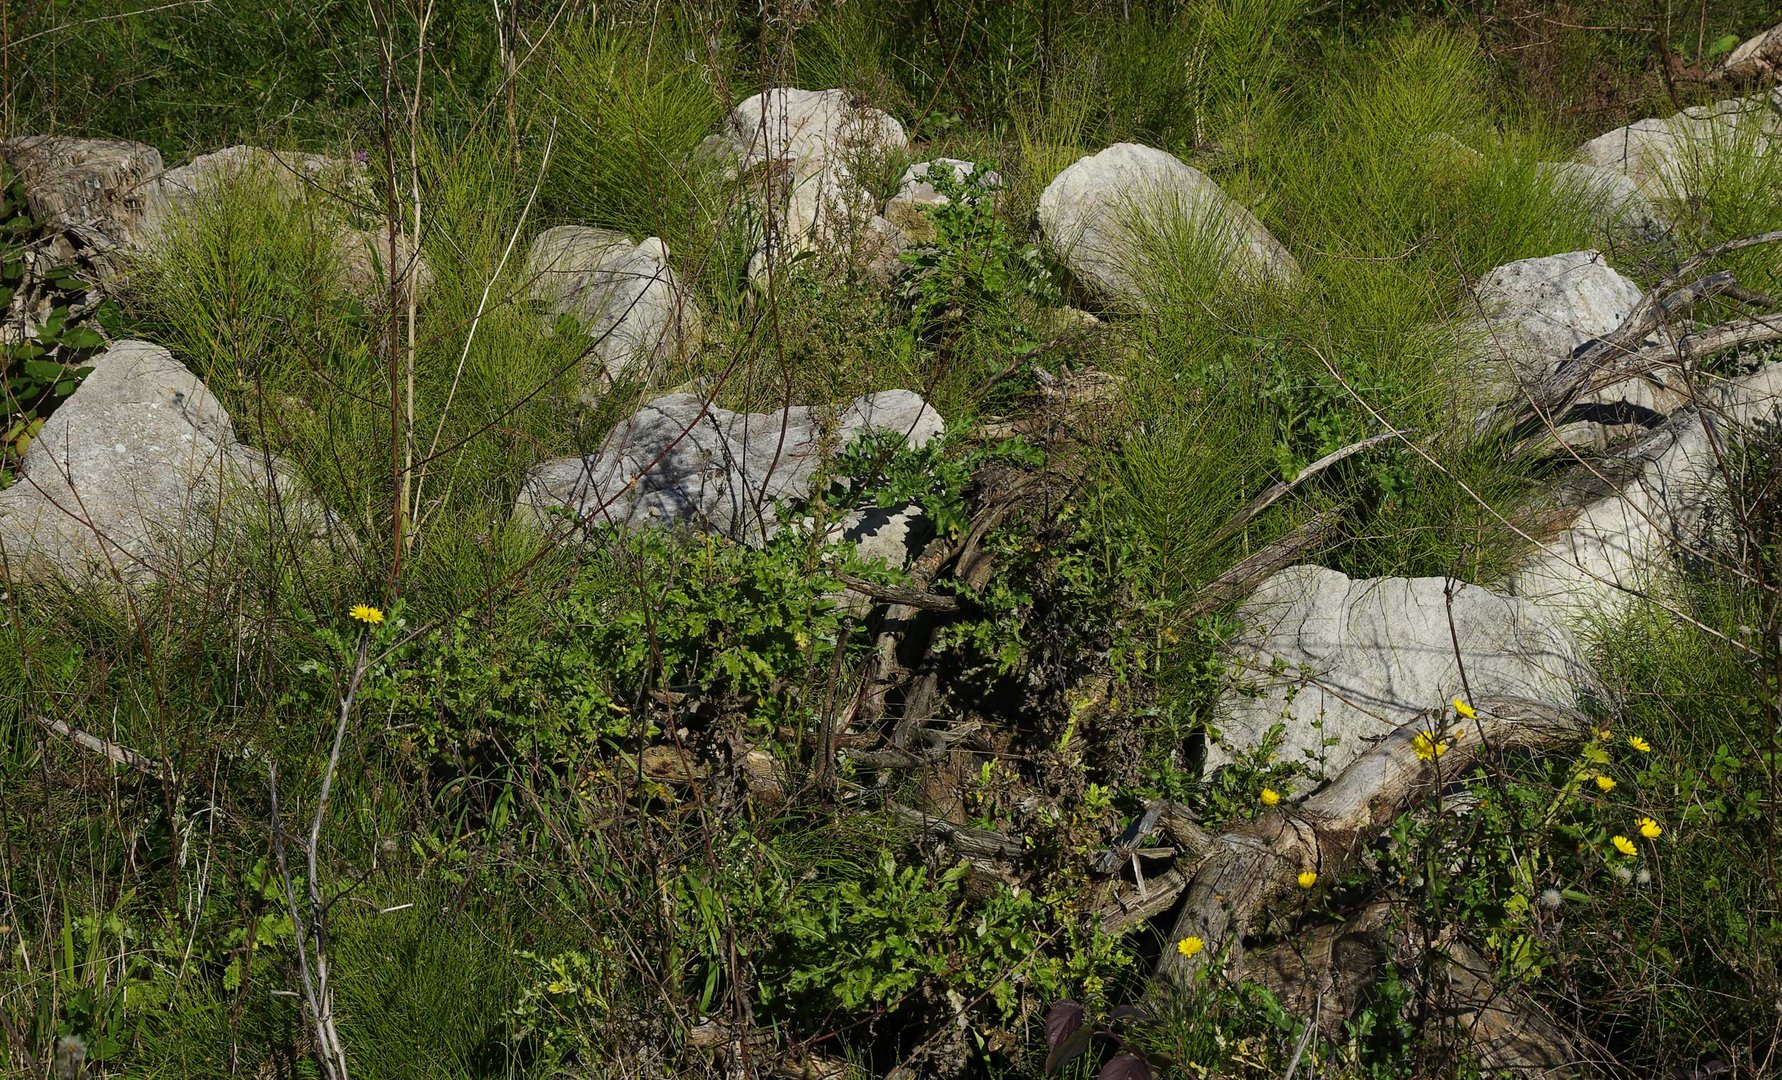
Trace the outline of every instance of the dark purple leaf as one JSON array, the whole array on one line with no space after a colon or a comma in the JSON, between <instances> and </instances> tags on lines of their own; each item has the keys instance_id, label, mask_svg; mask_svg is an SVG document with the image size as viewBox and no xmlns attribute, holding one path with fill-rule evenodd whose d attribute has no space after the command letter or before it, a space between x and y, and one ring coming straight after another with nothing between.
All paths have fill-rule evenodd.
<instances>
[{"instance_id":1,"label":"dark purple leaf","mask_svg":"<svg viewBox=\"0 0 1782 1080\"><path fill-rule=\"evenodd\" d=\"M1153 1080L1154 1073L1150 1065L1144 1058L1129 1052L1124 1052L1111 1059L1103 1066L1098 1075L1099 1080Z\"/></svg>"},{"instance_id":2,"label":"dark purple leaf","mask_svg":"<svg viewBox=\"0 0 1782 1080\"><path fill-rule=\"evenodd\" d=\"M1084 1025L1079 1027L1049 1053L1045 1063L1044 1075L1053 1075L1065 1065L1086 1052L1096 1032L1092 1026Z\"/></svg>"},{"instance_id":3,"label":"dark purple leaf","mask_svg":"<svg viewBox=\"0 0 1782 1080\"><path fill-rule=\"evenodd\" d=\"M1049 1047L1055 1049L1082 1026L1086 1013L1083 1005L1069 1000L1060 1000L1054 1004L1048 1012L1045 1022L1046 1043Z\"/></svg>"}]
</instances>

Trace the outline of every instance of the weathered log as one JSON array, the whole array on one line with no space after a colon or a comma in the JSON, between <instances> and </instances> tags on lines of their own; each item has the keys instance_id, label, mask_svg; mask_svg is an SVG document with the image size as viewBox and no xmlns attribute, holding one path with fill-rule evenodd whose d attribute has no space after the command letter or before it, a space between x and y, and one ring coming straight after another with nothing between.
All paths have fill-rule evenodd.
<instances>
[{"instance_id":1,"label":"weathered log","mask_svg":"<svg viewBox=\"0 0 1782 1080\"><path fill-rule=\"evenodd\" d=\"M1466 1042L1471 1053L1488 1070L1524 1075L1556 1076L1577 1060L1570 1039L1525 995L1496 987L1491 966L1451 928L1430 943L1406 906L1381 899L1337 922L1317 924L1289 940L1246 954L1242 975L1271 989L1287 1011L1310 1022L1326 1038L1341 1038L1343 1026L1365 1002L1367 992L1390 961L1413 995L1427 994L1448 1031Z\"/></svg>"},{"instance_id":2,"label":"weathered log","mask_svg":"<svg viewBox=\"0 0 1782 1080\"><path fill-rule=\"evenodd\" d=\"M720 1019L706 1018L693 1025L685 1034L689 1048L716 1052L727 1050L733 1053L745 1053L759 1065L765 1064L769 1074L782 1080L839 1080L857 1073L847 1062L814 1054L799 1046L777 1047L770 1033L763 1030L750 1030L740 1037L732 1024Z\"/></svg>"},{"instance_id":3,"label":"weathered log","mask_svg":"<svg viewBox=\"0 0 1782 1080\"><path fill-rule=\"evenodd\" d=\"M1019 859L1027 850L1021 840L994 831L957 825L912 808L892 806L887 808L891 813L917 826L925 836L944 839L957 853L971 861L1011 861Z\"/></svg>"},{"instance_id":4,"label":"weathered log","mask_svg":"<svg viewBox=\"0 0 1782 1080\"><path fill-rule=\"evenodd\" d=\"M1317 514L1269 546L1243 560L1203 587L1184 608L1185 617L1191 619L1209 614L1245 596L1266 577L1287 566L1303 561L1306 555L1328 544L1338 534L1343 508L1338 507Z\"/></svg>"},{"instance_id":5,"label":"weathered log","mask_svg":"<svg viewBox=\"0 0 1782 1080\"><path fill-rule=\"evenodd\" d=\"M1147 878L1144 888L1122 885L1096 909L1096 918L1102 930L1110 934L1118 934L1171 908L1187 888L1191 880L1190 872L1173 867L1161 873Z\"/></svg>"},{"instance_id":6,"label":"weathered log","mask_svg":"<svg viewBox=\"0 0 1782 1080\"><path fill-rule=\"evenodd\" d=\"M958 597L910 587L884 584L869 581L845 574L837 576L849 590L881 602L897 604L926 611L950 613L962 610L964 606Z\"/></svg>"},{"instance_id":7,"label":"weathered log","mask_svg":"<svg viewBox=\"0 0 1782 1080\"><path fill-rule=\"evenodd\" d=\"M1194 873L1170 937L1171 941L1194 935L1204 941L1205 949L1192 958L1166 947L1156 968L1159 979L1182 981L1215 959L1234 968L1242 962L1243 939L1265 907L1303 894L1297 883L1302 872L1335 877L1403 812L1437 790L1443 779L1466 773L1486 750L1549 747L1577 740L1588 727L1587 718L1575 711L1517 698L1493 697L1474 702L1479 717L1457 727L1451 711L1433 708L1388 735L1328 785L1299 804L1270 809L1258 819L1215 837L1210 853ZM1447 732L1447 752L1427 761L1412 748L1418 734L1434 726Z\"/></svg>"},{"instance_id":8,"label":"weathered log","mask_svg":"<svg viewBox=\"0 0 1782 1080\"><path fill-rule=\"evenodd\" d=\"M1184 806L1169 800L1155 800L1111 847L1100 854L1093 868L1099 874L1114 874L1141 852L1137 846L1158 829L1174 843L1177 863L1162 873L1142 879L1137 878L1130 887L1120 884L1100 906L1097 915L1104 932L1116 933L1167 910L1186 889L1195 870L1214 848L1215 840Z\"/></svg>"}]
</instances>

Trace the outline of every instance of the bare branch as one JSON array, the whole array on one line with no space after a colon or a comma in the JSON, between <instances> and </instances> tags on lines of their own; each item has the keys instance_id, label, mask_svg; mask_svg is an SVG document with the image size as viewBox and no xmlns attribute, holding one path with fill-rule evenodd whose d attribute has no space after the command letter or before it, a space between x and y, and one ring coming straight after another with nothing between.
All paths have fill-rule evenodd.
<instances>
[{"instance_id":1,"label":"bare branch","mask_svg":"<svg viewBox=\"0 0 1782 1080\"><path fill-rule=\"evenodd\" d=\"M39 715L35 718L39 724L61 737L117 764L126 766L154 779L170 783L174 778L171 772L164 772L162 768L144 755L120 744L91 734L61 721Z\"/></svg>"},{"instance_id":2,"label":"bare branch","mask_svg":"<svg viewBox=\"0 0 1782 1080\"><path fill-rule=\"evenodd\" d=\"M1271 506L1309 480L1349 457L1392 439L1405 437L1413 433L1413 428L1380 433L1336 450L1305 467L1290 480L1276 483L1256 498L1215 534L1209 542L1209 546L1216 546L1235 535L1245 526Z\"/></svg>"},{"instance_id":3,"label":"bare branch","mask_svg":"<svg viewBox=\"0 0 1782 1080\"><path fill-rule=\"evenodd\" d=\"M1474 702L1479 718L1455 738L1441 757L1420 758L1412 746L1419 732L1453 722L1446 707L1431 709L1388 735L1326 786L1297 806L1277 808L1216 838L1206 859L1194 873L1169 940L1195 935L1207 943L1204 953L1192 958L1166 948L1158 962L1157 977L1178 980L1217 958L1235 966L1241 958L1243 937L1264 907L1277 902L1291 905L1302 871L1331 877L1345 869L1368 842L1385 831L1397 816L1439 788L1442 778L1464 774L1488 750L1549 747L1577 740L1587 728L1588 720L1577 711L1517 698L1491 697Z\"/></svg>"},{"instance_id":4,"label":"bare branch","mask_svg":"<svg viewBox=\"0 0 1782 1080\"><path fill-rule=\"evenodd\" d=\"M1189 619L1208 614L1248 594L1260 581L1276 571L1299 561L1309 553L1327 545L1336 535L1342 519L1342 507L1317 514L1268 547L1250 556L1204 586L1186 606L1184 613ZM1394 430L1389 436L1396 437L1400 434Z\"/></svg>"},{"instance_id":5,"label":"bare branch","mask_svg":"<svg viewBox=\"0 0 1782 1080\"><path fill-rule=\"evenodd\" d=\"M927 611L949 613L964 610L964 605L958 597L908 587L876 583L845 574L841 574L837 577L852 591L881 602L892 603Z\"/></svg>"}]
</instances>

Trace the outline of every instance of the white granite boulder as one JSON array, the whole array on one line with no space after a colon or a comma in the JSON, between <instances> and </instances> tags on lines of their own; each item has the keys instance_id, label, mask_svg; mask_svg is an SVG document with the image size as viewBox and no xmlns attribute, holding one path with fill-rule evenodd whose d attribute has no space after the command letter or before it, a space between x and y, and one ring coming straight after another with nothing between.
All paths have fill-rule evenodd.
<instances>
[{"instance_id":1,"label":"white granite boulder","mask_svg":"<svg viewBox=\"0 0 1782 1080\"><path fill-rule=\"evenodd\" d=\"M391 271L405 276L412 264L417 293L424 293L434 279L424 257L409 237L398 232L393 255L387 230L381 227L358 228L352 223L358 206L370 197L366 166L346 159L238 145L197 157L185 165L165 170L158 150L131 142L34 136L0 140L0 154L20 173L34 217L66 230L53 255L62 263L77 257L88 259L106 282L126 269L132 257L153 249L194 214L202 214L214 197L242 184L262 184L279 201L310 203L323 217L344 287L354 294L376 298L388 292Z\"/></svg>"},{"instance_id":2,"label":"white granite boulder","mask_svg":"<svg viewBox=\"0 0 1782 1080\"><path fill-rule=\"evenodd\" d=\"M881 110L857 103L844 89L813 91L779 86L745 99L730 112L721 139L707 141L701 152L708 156L731 156L742 169L767 167L775 230L762 236L760 249L749 270L758 281L770 265L809 249L838 250L862 262L881 280L893 275L901 239L854 173L862 162L905 152L909 143L899 121Z\"/></svg>"},{"instance_id":3,"label":"white granite boulder","mask_svg":"<svg viewBox=\"0 0 1782 1080\"><path fill-rule=\"evenodd\" d=\"M1315 773L1335 774L1367 750L1377 738L1463 693L1462 670L1472 695L1515 695L1566 706L1575 705L1590 676L1571 633L1540 608L1482 587L1431 577L1354 580L1321 566L1300 565L1278 572L1263 583L1237 612L1244 629L1227 647L1233 685L1217 702L1206 762L1211 769L1260 746L1276 723L1284 726L1275 760L1304 764Z\"/></svg>"},{"instance_id":4,"label":"white granite boulder","mask_svg":"<svg viewBox=\"0 0 1782 1080\"><path fill-rule=\"evenodd\" d=\"M267 182L282 196L296 198L308 193L339 199L369 195L371 179L366 165L357 161L297 151L272 150L246 145L236 145L196 157L184 165L167 170L162 179L167 198L177 205L240 182L252 180Z\"/></svg>"},{"instance_id":5,"label":"white granite boulder","mask_svg":"<svg viewBox=\"0 0 1782 1080\"><path fill-rule=\"evenodd\" d=\"M528 256L527 274L534 295L552 315L572 315L594 342L593 354L606 379L651 378L669 361L697 349L701 322L698 308L669 266L666 245L656 236L635 243L622 233L594 227L569 225L548 229L536 239Z\"/></svg>"},{"instance_id":6,"label":"white granite boulder","mask_svg":"<svg viewBox=\"0 0 1782 1080\"><path fill-rule=\"evenodd\" d=\"M527 475L515 515L551 529L565 511L574 522L588 525L613 524L631 528L682 525L708 530L738 541L760 544L780 529L773 501L811 496L815 478L828 457L868 431L900 432L908 445L919 446L942 433L942 418L917 393L895 390L866 395L843 407L797 406L774 413L743 414L717 408L693 394L677 393L653 400L616 428L596 454L541 463ZM890 557L909 542L910 514L861 508L847 526L848 540L869 542L866 552Z\"/></svg>"},{"instance_id":7,"label":"white granite boulder","mask_svg":"<svg viewBox=\"0 0 1782 1080\"><path fill-rule=\"evenodd\" d=\"M1077 161L1059 174L1041 194L1037 220L1043 241L1084 287L1104 301L1143 305L1147 272L1141 253L1150 230L1172 242L1178 229L1186 231L1182 238L1210 248L1228 276L1247 284L1289 284L1299 275L1298 263L1283 245L1246 209L1231 199L1209 177L1162 150L1123 142Z\"/></svg>"},{"instance_id":8,"label":"white granite boulder","mask_svg":"<svg viewBox=\"0 0 1782 1080\"><path fill-rule=\"evenodd\" d=\"M1520 260L1494 268L1481 278L1474 293L1478 309L1483 312L1483 333L1509 370L1504 389L1512 395L1519 382L1533 384L1545 379L1580 346L1618 328L1644 294L1639 286L1612 268L1599 251L1587 250Z\"/></svg>"},{"instance_id":9,"label":"white granite boulder","mask_svg":"<svg viewBox=\"0 0 1782 1080\"><path fill-rule=\"evenodd\" d=\"M1475 384L1493 402L1518 402L1526 389L1538 387L1585 345L1617 329L1643 297L1643 289L1610 266L1599 251L1587 250L1516 261L1493 269L1480 280L1475 291L1476 308L1484 313L1469 322L1462 333L1482 368ZM1558 434L1569 445L1597 444L1665 417L1688 401L1679 373L1661 367L1642 375L1620 379L1579 395Z\"/></svg>"},{"instance_id":10,"label":"white granite boulder","mask_svg":"<svg viewBox=\"0 0 1782 1080\"><path fill-rule=\"evenodd\" d=\"M1542 162L1537 165L1538 174L1552 183L1558 191L1580 200L1589 208L1597 228L1605 236L1638 241L1660 241L1669 234L1670 224L1630 177L1618 169L1578 162Z\"/></svg>"},{"instance_id":11,"label":"white granite boulder","mask_svg":"<svg viewBox=\"0 0 1782 1080\"><path fill-rule=\"evenodd\" d=\"M389 230L378 222L354 224L363 207L378 205L367 165L356 160L309 153L236 145L201 156L164 174L161 187L174 215L202 215L215 197L234 188L259 189L282 203L308 205L325 222L342 285L353 295L375 299L388 295L393 275L402 282L397 291L403 296L411 269L417 295L424 295L434 282L431 266L408 234L397 231L393 250Z\"/></svg>"},{"instance_id":12,"label":"white granite boulder","mask_svg":"<svg viewBox=\"0 0 1782 1080\"><path fill-rule=\"evenodd\" d=\"M782 87L766 90L739 103L727 117L725 133L740 152L747 167L769 161L802 164L843 160L851 148L877 153L901 151L909 144L900 122L881 110L856 103L844 89L814 91Z\"/></svg>"},{"instance_id":13,"label":"white granite boulder","mask_svg":"<svg viewBox=\"0 0 1782 1080\"><path fill-rule=\"evenodd\" d=\"M1698 194L1701 183L1712 180L1718 156L1734 150L1759 156L1769 153L1782 134L1782 90L1688 108L1668 118L1645 118L1587 141L1577 152L1578 161L1623 172L1650 200L1685 199Z\"/></svg>"},{"instance_id":14,"label":"white granite boulder","mask_svg":"<svg viewBox=\"0 0 1782 1080\"><path fill-rule=\"evenodd\" d=\"M244 524L277 516L280 531L312 539L328 530L326 517L282 463L238 442L229 415L201 381L160 346L124 340L95 358L86 380L51 415L22 458L16 483L0 492L0 556L10 577L58 574L72 581L133 587L155 579L176 580L184 568L205 561Z\"/></svg>"}]
</instances>

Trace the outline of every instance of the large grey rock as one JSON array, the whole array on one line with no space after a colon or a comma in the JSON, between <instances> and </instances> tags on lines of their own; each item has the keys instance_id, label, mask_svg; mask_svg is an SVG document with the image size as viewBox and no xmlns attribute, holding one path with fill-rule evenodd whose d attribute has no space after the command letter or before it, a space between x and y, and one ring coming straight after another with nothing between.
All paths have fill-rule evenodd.
<instances>
[{"instance_id":1,"label":"large grey rock","mask_svg":"<svg viewBox=\"0 0 1782 1080\"><path fill-rule=\"evenodd\" d=\"M770 162L798 165L842 161L852 153L886 154L907 149L907 136L897 120L881 110L855 103L844 89L813 91L781 87L771 88L738 104L727 117L725 133L742 157L745 167Z\"/></svg>"},{"instance_id":2,"label":"large grey rock","mask_svg":"<svg viewBox=\"0 0 1782 1080\"><path fill-rule=\"evenodd\" d=\"M165 173L162 181L168 198L176 203L186 202L235 184L251 180L265 182L284 197L298 197L306 193L341 199L368 194L370 181L367 166L347 159L295 151L272 150L246 145L234 145L196 158Z\"/></svg>"},{"instance_id":3,"label":"large grey rock","mask_svg":"<svg viewBox=\"0 0 1782 1080\"><path fill-rule=\"evenodd\" d=\"M21 175L34 217L67 230L52 250L53 261L66 262L78 256L91 262L105 282L125 270L131 258L167 240L219 195L241 184L263 184L276 199L307 204L323 215L344 286L355 294L376 297L388 292L391 266L403 274L412 263L417 292L425 292L433 278L424 256L408 236L398 232L393 254L387 229L354 227L354 201L368 198L370 181L364 165L344 159L297 152L273 151L243 145L226 148L165 171L158 150L137 143L25 135L0 142L0 152Z\"/></svg>"},{"instance_id":4,"label":"large grey rock","mask_svg":"<svg viewBox=\"0 0 1782 1080\"><path fill-rule=\"evenodd\" d=\"M204 384L162 348L141 341L124 341L97 356L85 381L50 417L24 454L16 483L0 492L0 553L10 576L57 573L77 582L135 586L154 578L176 579L183 568L203 561L242 524L262 518L276 504L282 528L314 536L327 528L325 517L281 463L237 442L230 417Z\"/></svg>"},{"instance_id":5,"label":"large grey rock","mask_svg":"<svg viewBox=\"0 0 1782 1080\"><path fill-rule=\"evenodd\" d=\"M1718 71L1721 76L1736 79L1771 79L1782 78L1782 24L1751 37L1732 51L1722 63Z\"/></svg>"},{"instance_id":6,"label":"large grey rock","mask_svg":"<svg viewBox=\"0 0 1782 1080\"><path fill-rule=\"evenodd\" d=\"M333 236L333 250L341 282L352 295L376 297L386 295L390 288L393 274L398 278L398 294L405 295L411 272L416 295L423 295L431 288L434 279L430 264L408 235L397 232L393 249L388 230L343 228Z\"/></svg>"},{"instance_id":7,"label":"large grey rock","mask_svg":"<svg viewBox=\"0 0 1782 1080\"><path fill-rule=\"evenodd\" d=\"M653 236L635 244L621 232L571 224L542 232L531 248L527 271L535 295L552 314L567 314L577 319L594 342L594 355L607 379L653 377L665 362L697 348L700 323L699 311L670 268L665 243Z\"/></svg>"},{"instance_id":8,"label":"large grey rock","mask_svg":"<svg viewBox=\"0 0 1782 1080\"><path fill-rule=\"evenodd\" d=\"M781 87L767 90L738 104L728 116L722 139L701 148L704 155L730 154L743 169L765 166L775 230L762 236L760 248L750 267L751 278L760 279L774 263L810 249L840 251L885 281L894 274L901 241L894 227L879 214L877 202L854 175L859 163L904 152L909 142L899 122L884 111L856 103L844 89L813 91Z\"/></svg>"},{"instance_id":9,"label":"large grey rock","mask_svg":"<svg viewBox=\"0 0 1782 1080\"><path fill-rule=\"evenodd\" d=\"M1617 169L1580 162L1542 162L1537 165L1538 174L1552 183L1556 189L1582 201L1590 210L1597 228L1604 234L1619 239L1653 242L1663 240L1669 233L1671 225L1628 175Z\"/></svg>"},{"instance_id":10,"label":"large grey rock","mask_svg":"<svg viewBox=\"0 0 1782 1080\"><path fill-rule=\"evenodd\" d=\"M1508 388L1513 392L1518 380L1534 384L1546 378L1581 345L1617 329L1644 294L1639 286L1612 268L1599 251L1587 250L1520 260L1494 268L1481 278L1474 293L1484 324L1482 328L1497 353L1509 366Z\"/></svg>"},{"instance_id":11,"label":"large grey rock","mask_svg":"<svg viewBox=\"0 0 1782 1080\"><path fill-rule=\"evenodd\" d=\"M1598 475L1627 478L1574 513L1568 524L1540 546L1506 582L1509 591L1569 624L1587 626L1616 618L1643 594L1656 590L1675 567L1674 554L1694 547L1724 488L1720 466L1722 453L1741 429L1775 420L1782 405L1782 365L1768 365L1751 374L1707 390L1701 407L1680 411L1670 422L1596 466Z\"/></svg>"},{"instance_id":12,"label":"large grey rock","mask_svg":"<svg viewBox=\"0 0 1782 1080\"><path fill-rule=\"evenodd\" d=\"M829 455L868 431L900 432L910 446L919 446L942 433L942 419L917 393L896 390L866 395L841 408L801 406L764 414L741 414L714 407L693 394L677 393L653 400L617 428L595 455L545 462L528 473L515 514L549 528L566 509L577 522L631 527L684 524L748 543L761 543L780 529L772 504L775 500L810 496L814 478ZM849 523L849 539L874 541L872 551L889 556L906 540L909 517L862 511Z\"/></svg>"},{"instance_id":13,"label":"large grey rock","mask_svg":"<svg viewBox=\"0 0 1782 1080\"><path fill-rule=\"evenodd\" d=\"M160 177L164 168L159 150L134 142L33 135L0 140L0 155L19 174L33 218L65 230L69 234L57 244L56 261L66 261L78 253L90 258L103 275L121 271L125 258L151 235L167 205Z\"/></svg>"},{"instance_id":14,"label":"large grey rock","mask_svg":"<svg viewBox=\"0 0 1782 1080\"><path fill-rule=\"evenodd\" d=\"M1233 752L1255 750L1277 723L1285 729L1277 760L1308 764L1314 771L1335 774L1367 750L1375 739L1463 693L1462 671L1473 695L1512 694L1561 705L1574 705L1590 677L1571 633L1538 607L1482 587L1436 578L1384 578L1356 580L1322 567L1301 564L1267 578L1238 611L1245 628L1228 647L1234 683L1218 700L1214 722L1219 738L1209 741L1208 768L1233 760Z\"/></svg>"},{"instance_id":15,"label":"large grey rock","mask_svg":"<svg viewBox=\"0 0 1782 1080\"><path fill-rule=\"evenodd\" d=\"M1229 198L1211 179L1168 153L1142 145L1121 143L1079 160L1061 172L1041 194L1037 217L1043 240L1084 286L1106 301L1144 303L1146 273L1141 254L1147 230L1156 229L1171 240L1177 227L1185 227L1194 239L1214 250L1230 276L1247 284L1289 284L1300 272L1296 260L1249 211Z\"/></svg>"},{"instance_id":16,"label":"large grey rock","mask_svg":"<svg viewBox=\"0 0 1782 1080\"><path fill-rule=\"evenodd\" d=\"M342 284L350 294L376 299L388 296L393 271L399 278L398 295L404 297L411 269L417 295L425 294L435 280L430 265L408 233L397 231L393 250L389 230L379 223L363 228L353 224L362 206L377 205L368 168L358 161L317 154L238 145L200 156L163 174L162 185L171 213L166 228L180 229L179 216L204 214L218 196L235 189L258 190L285 204L299 204L319 216L328 234Z\"/></svg>"},{"instance_id":17,"label":"large grey rock","mask_svg":"<svg viewBox=\"0 0 1782 1080\"><path fill-rule=\"evenodd\" d=\"M1525 387L1533 388L1548 378L1582 346L1617 329L1644 295L1642 288L1609 266L1599 251L1587 250L1516 261L1493 269L1480 280L1474 296L1482 317L1474 319L1464 331L1482 366L1476 385L1495 401L1519 401ZM1661 367L1646 375L1620 380L1579 395L1574 413L1583 419L1561 426L1560 439L1569 445L1596 444L1672 413L1688 400L1680 373Z\"/></svg>"},{"instance_id":18,"label":"large grey rock","mask_svg":"<svg viewBox=\"0 0 1782 1080\"><path fill-rule=\"evenodd\" d=\"M1647 118L1613 130L1586 142L1577 152L1578 161L1624 172L1649 199L1684 199L1701 194L1701 185L1712 180L1716 157L1734 149L1758 155L1768 154L1782 133L1782 87L1770 93L1726 100L1684 110L1668 118Z\"/></svg>"}]
</instances>

